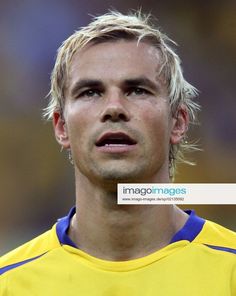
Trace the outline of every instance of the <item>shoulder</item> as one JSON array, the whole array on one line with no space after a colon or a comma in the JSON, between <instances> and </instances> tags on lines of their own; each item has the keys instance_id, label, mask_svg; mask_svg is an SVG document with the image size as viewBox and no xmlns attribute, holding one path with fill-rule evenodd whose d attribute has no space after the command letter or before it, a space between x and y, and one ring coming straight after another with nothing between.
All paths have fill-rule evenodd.
<instances>
[{"instance_id":1,"label":"shoulder","mask_svg":"<svg viewBox=\"0 0 236 296\"><path fill-rule=\"evenodd\" d=\"M203 244L208 247L212 249L236 255L236 232L235 232L224 227L214 222L207 220L206 221L201 231L196 237L193 241L193 242Z\"/></svg>"},{"instance_id":2,"label":"shoulder","mask_svg":"<svg viewBox=\"0 0 236 296\"><path fill-rule=\"evenodd\" d=\"M12 251L4 255L0 259L0 275L19 266L31 261L35 260L51 250L56 248L60 246L58 239L56 234L55 225L50 230L46 232L26 243Z\"/></svg>"}]
</instances>

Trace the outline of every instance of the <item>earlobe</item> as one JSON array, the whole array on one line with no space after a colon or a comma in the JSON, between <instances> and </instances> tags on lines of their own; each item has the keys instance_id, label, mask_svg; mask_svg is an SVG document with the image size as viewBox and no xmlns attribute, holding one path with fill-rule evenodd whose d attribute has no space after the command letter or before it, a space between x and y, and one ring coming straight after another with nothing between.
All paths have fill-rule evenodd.
<instances>
[{"instance_id":1,"label":"earlobe","mask_svg":"<svg viewBox=\"0 0 236 296\"><path fill-rule=\"evenodd\" d=\"M187 110L185 106L180 106L177 111L176 114L176 116L172 118L172 128L170 138L170 143L174 145L177 144L179 144L185 135L187 131L189 123L189 116Z\"/></svg>"},{"instance_id":2,"label":"earlobe","mask_svg":"<svg viewBox=\"0 0 236 296\"><path fill-rule=\"evenodd\" d=\"M61 112L55 111L53 114L53 124L55 136L57 141L61 147L65 149L69 149L70 147L70 146L67 129L65 121Z\"/></svg>"}]
</instances>

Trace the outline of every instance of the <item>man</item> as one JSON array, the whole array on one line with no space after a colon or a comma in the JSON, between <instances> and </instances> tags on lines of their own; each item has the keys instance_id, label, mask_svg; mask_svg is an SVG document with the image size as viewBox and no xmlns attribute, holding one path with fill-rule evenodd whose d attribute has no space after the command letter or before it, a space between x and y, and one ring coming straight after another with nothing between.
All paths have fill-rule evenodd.
<instances>
[{"instance_id":1,"label":"man","mask_svg":"<svg viewBox=\"0 0 236 296\"><path fill-rule=\"evenodd\" d=\"M56 139L63 149L67 150L74 165L76 192L76 205L67 216L61 219L47 232L6 255L1 260L0 295L183 295L236 295L236 234L214 223L196 216L194 212L185 212L173 205L117 205L117 184L121 182L136 183L169 183L173 177L176 161L183 160L182 150L186 148L185 137L189 122L194 120L198 106L193 100L197 91L183 77L179 59L170 46L171 41L150 23L148 18L139 14L126 16L115 11L97 18L87 26L76 32L64 42L59 50L51 80L50 102L44 114L53 121Z\"/></svg>"}]
</instances>

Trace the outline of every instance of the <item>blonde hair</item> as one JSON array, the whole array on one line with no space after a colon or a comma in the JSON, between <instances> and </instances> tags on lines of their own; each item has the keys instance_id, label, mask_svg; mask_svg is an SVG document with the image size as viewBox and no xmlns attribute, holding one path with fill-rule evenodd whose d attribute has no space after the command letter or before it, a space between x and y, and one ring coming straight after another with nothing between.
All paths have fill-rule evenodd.
<instances>
[{"instance_id":1,"label":"blonde hair","mask_svg":"<svg viewBox=\"0 0 236 296\"><path fill-rule=\"evenodd\" d=\"M121 39L134 40L147 42L159 49L162 59L161 69L159 74L163 74L167 82L168 91L172 116L175 116L180 105L185 105L190 119L190 123L196 122L196 113L200 108L198 104L192 100L197 96L197 89L186 81L183 76L180 59L169 44L176 45L173 41L164 34L152 23L151 16L143 14L139 11L128 15L124 15L116 11L110 11L109 13L93 18L93 20L88 26L83 27L76 31L66 40L62 44L58 50L57 56L54 68L51 75L51 88L49 94L50 99L48 105L44 110L44 117L49 120L52 119L53 113L55 111L63 112L64 104L65 100L64 93L70 65L73 56L77 50L83 48L86 44L91 43L95 44L109 41L113 41ZM173 178L177 162L191 163L185 159L183 152L187 150L196 150L195 145L188 143L183 139L178 145L170 145L169 158L169 174Z\"/></svg>"}]
</instances>

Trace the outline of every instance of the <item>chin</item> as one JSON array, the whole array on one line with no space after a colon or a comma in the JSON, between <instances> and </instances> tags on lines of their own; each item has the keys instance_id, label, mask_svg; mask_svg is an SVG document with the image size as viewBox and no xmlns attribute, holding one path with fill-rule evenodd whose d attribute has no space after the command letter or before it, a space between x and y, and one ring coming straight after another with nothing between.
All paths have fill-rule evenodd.
<instances>
[{"instance_id":1,"label":"chin","mask_svg":"<svg viewBox=\"0 0 236 296\"><path fill-rule=\"evenodd\" d=\"M100 179L104 181L116 182L117 183L123 183L121 182L128 183L141 182L142 177L144 176L143 171L144 170L138 169L134 170L128 169L118 170L120 169L111 169L109 170L101 169L98 174L99 178Z\"/></svg>"}]
</instances>

